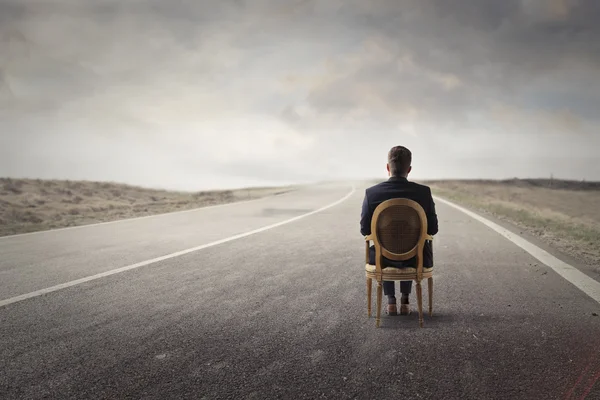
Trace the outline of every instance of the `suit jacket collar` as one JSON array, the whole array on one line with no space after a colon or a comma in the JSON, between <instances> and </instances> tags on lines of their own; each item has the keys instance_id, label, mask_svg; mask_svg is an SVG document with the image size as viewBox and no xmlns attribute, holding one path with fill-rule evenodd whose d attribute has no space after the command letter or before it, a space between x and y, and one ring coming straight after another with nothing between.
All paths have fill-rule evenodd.
<instances>
[{"instance_id":1,"label":"suit jacket collar","mask_svg":"<svg viewBox=\"0 0 600 400\"><path fill-rule=\"evenodd\" d=\"M388 178L388 181L393 182L408 182L407 178L405 177L395 176Z\"/></svg>"}]
</instances>

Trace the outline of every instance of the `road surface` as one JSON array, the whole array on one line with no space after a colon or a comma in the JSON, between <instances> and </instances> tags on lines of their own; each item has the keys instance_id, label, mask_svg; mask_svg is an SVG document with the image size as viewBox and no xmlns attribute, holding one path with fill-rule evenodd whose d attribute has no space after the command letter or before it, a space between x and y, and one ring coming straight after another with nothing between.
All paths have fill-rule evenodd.
<instances>
[{"instance_id":1,"label":"road surface","mask_svg":"<svg viewBox=\"0 0 600 400\"><path fill-rule=\"evenodd\" d=\"M376 329L374 318L367 319L363 256L364 248L358 222L365 186L334 185L307 187L295 192L238 204L161 216L0 239L0 300L6 300L0 308L0 399L97 399L128 398L151 399L380 398L437 399L600 399L600 316L600 304L519 247L486 226L446 204L437 203L440 231L434 241L435 259L434 317L425 317L425 327L419 330L416 312L407 317L383 317L381 329Z\"/></svg>"}]
</instances>

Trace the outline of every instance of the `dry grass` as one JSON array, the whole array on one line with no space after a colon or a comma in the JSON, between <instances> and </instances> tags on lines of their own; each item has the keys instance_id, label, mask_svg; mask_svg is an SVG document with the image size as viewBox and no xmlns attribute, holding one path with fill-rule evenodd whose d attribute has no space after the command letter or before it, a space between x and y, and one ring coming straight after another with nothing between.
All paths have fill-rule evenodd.
<instances>
[{"instance_id":1,"label":"dry grass","mask_svg":"<svg viewBox=\"0 0 600 400\"><path fill-rule=\"evenodd\" d=\"M431 187L433 193L481 212L490 214L498 218L508 221L526 231L537 236L550 245L596 268L600 265L600 183L553 180L514 180L503 181L432 181L424 183Z\"/></svg>"},{"instance_id":2,"label":"dry grass","mask_svg":"<svg viewBox=\"0 0 600 400\"><path fill-rule=\"evenodd\" d=\"M39 180L0 178L0 236L73 226L176 211L257 198L284 193L294 189L290 187L268 188L255 188L219 191L208 191L191 193L149 189L107 182Z\"/></svg>"}]
</instances>

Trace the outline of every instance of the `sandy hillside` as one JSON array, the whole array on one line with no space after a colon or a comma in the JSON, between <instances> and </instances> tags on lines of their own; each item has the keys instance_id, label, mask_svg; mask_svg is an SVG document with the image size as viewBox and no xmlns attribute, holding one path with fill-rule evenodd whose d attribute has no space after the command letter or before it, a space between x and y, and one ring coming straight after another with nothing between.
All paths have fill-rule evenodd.
<instances>
[{"instance_id":1,"label":"sandy hillside","mask_svg":"<svg viewBox=\"0 0 600 400\"><path fill-rule=\"evenodd\" d=\"M114 220L162 213L251 199L293 191L292 187L257 188L217 191L207 191L191 193L149 189L120 184L101 182L18 179L0 178L0 236Z\"/></svg>"},{"instance_id":2,"label":"sandy hillside","mask_svg":"<svg viewBox=\"0 0 600 400\"><path fill-rule=\"evenodd\" d=\"M594 268L600 273L600 182L586 182L551 180L526 180L515 179L503 181L435 181L423 182L431 187L433 194L449 199L481 212L486 213L507 221L537 236L554 247L569 254Z\"/></svg>"}]
</instances>

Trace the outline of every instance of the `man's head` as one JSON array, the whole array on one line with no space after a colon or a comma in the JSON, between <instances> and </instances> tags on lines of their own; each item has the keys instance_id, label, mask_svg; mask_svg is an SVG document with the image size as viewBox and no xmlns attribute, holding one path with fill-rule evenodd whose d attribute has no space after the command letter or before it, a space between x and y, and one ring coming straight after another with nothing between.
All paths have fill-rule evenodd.
<instances>
[{"instance_id":1,"label":"man's head","mask_svg":"<svg viewBox=\"0 0 600 400\"><path fill-rule=\"evenodd\" d=\"M411 169L412 155L409 149L405 147L401 146L396 146L389 150L388 157L387 169L390 176L395 177L407 177Z\"/></svg>"}]
</instances>

